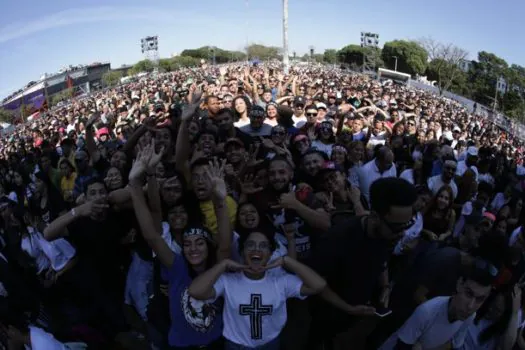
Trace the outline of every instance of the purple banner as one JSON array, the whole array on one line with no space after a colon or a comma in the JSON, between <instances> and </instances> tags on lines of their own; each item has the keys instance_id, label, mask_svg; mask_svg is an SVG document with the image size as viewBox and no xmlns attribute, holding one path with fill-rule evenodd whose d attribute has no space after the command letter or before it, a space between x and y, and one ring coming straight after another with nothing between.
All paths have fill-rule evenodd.
<instances>
[{"instance_id":1,"label":"purple banner","mask_svg":"<svg viewBox=\"0 0 525 350\"><path fill-rule=\"evenodd\" d=\"M9 103L4 105L3 108L7 110L15 111L19 109L24 105L31 108L31 110L37 110L41 108L45 101L44 89L41 89L26 95L22 97L15 100Z\"/></svg>"}]
</instances>

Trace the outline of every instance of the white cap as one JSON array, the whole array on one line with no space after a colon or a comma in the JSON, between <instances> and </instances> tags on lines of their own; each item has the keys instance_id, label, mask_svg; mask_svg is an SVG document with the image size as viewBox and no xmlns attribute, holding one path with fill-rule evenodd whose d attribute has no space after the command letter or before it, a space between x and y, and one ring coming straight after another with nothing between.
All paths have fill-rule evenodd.
<instances>
[{"instance_id":1,"label":"white cap","mask_svg":"<svg viewBox=\"0 0 525 350\"><path fill-rule=\"evenodd\" d=\"M319 102L321 103L317 103L316 106L318 109L322 108L326 110L327 110L327 107L325 103Z\"/></svg>"},{"instance_id":2,"label":"white cap","mask_svg":"<svg viewBox=\"0 0 525 350\"><path fill-rule=\"evenodd\" d=\"M68 134L72 131L75 131L75 127L72 125L68 125L66 129L67 134Z\"/></svg>"}]
</instances>

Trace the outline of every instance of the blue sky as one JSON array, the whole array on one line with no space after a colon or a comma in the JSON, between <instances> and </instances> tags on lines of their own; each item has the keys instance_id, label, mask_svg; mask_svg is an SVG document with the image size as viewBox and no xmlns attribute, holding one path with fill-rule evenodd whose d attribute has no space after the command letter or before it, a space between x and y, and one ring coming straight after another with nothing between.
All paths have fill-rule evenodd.
<instances>
[{"instance_id":1,"label":"blue sky","mask_svg":"<svg viewBox=\"0 0 525 350\"><path fill-rule=\"evenodd\" d=\"M200 0L196 1L174 0L159 0L147 2L134 0L120 1L103 0L76 1L56 0L43 2L31 0L1 0L0 8L0 98L20 88L31 80L37 80L43 72L52 73L66 65L86 64L97 61L110 61L114 67L141 60L140 38L150 35L158 35L160 56L165 57L188 48L210 45L240 51L247 41L277 46L282 45L282 0ZM327 48L340 48L351 43L359 44L361 30L379 33L381 43L395 39L416 39L428 36L445 43L451 42L467 50L473 60L480 50L492 52L512 63L525 66L525 40L523 36L522 15L525 11L525 0L477 1L448 0L430 1L402 0L351 1L347 0L289 0L289 52L305 53L311 44L318 53Z\"/></svg>"}]
</instances>

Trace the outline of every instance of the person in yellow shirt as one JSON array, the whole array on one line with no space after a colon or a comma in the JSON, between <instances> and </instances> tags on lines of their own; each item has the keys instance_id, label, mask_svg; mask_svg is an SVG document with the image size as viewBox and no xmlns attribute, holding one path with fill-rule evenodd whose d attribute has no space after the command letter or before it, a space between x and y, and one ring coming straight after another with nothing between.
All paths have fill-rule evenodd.
<instances>
[{"instance_id":1,"label":"person in yellow shirt","mask_svg":"<svg viewBox=\"0 0 525 350\"><path fill-rule=\"evenodd\" d=\"M209 160L203 158L195 161L191 166L191 186L199 201L201 210L204 216L204 226L215 236L217 233L217 218L215 212L211 194L212 194L213 185L210 181L208 175ZM231 227L234 227L235 223L237 208L237 204L232 197L228 196L226 199L226 203L230 219Z\"/></svg>"},{"instance_id":2,"label":"person in yellow shirt","mask_svg":"<svg viewBox=\"0 0 525 350\"><path fill-rule=\"evenodd\" d=\"M74 203L73 192L76 177L77 177L73 164L66 158L62 158L59 162L59 169L62 176L60 184L60 190L64 200L68 205L72 205Z\"/></svg>"}]
</instances>

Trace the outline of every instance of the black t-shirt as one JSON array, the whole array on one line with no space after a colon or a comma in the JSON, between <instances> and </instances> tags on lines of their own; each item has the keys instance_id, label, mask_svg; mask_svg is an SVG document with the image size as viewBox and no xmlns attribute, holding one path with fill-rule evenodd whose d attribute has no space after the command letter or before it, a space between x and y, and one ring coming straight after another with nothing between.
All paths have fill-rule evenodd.
<instances>
[{"instance_id":1,"label":"black t-shirt","mask_svg":"<svg viewBox=\"0 0 525 350\"><path fill-rule=\"evenodd\" d=\"M307 258L310 253L312 244L315 244L316 237L321 233L320 230L312 227L302 218L298 215L296 211L288 209L274 209L270 206L277 204L280 194L274 193L269 194L267 198L268 204L266 214L269 219L273 224L277 232L284 235L282 225L295 224L297 229L295 237L297 257L301 261ZM303 199L301 199L301 202L310 208L315 209L322 208L322 204L318 201L316 199L312 192Z\"/></svg>"},{"instance_id":2,"label":"black t-shirt","mask_svg":"<svg viewBox=\"0 0 525 350\"><path fill-rule=\"evenodd\" d=\"M405 310L408 316L417 306L414 300L414 294L419 286L423 286L428 289L427 300L439 296L448 296L454 294L456 290L456 283L461 274L461 251L454 247L447 247L432 246L427 250L419 254L414 260L410 267L403 273L395 284L391 296L391 306L393 310Z\"/></svg>"},{"instance_id":3,"label":"black t-shirt","mask_svg":"<svg viewBox=\"0 0 525 350\"><path fill-rule=\"evenodd\" d=\"M248 150L250 145L254 142L251 136L243 132L238 128L234 127L235 132L235 136L232 137L237 138L241 140L244 144L246 150ZM224 142L225 142L230 138L231 138L229 135L222 132L219 132L218 139L219 139L219 143Z\"/></svg>"},{"instance_id":4,"label":"black t-shirt","mask_svg":"<svg viewBox=\"0 0 525 350\"><path fill-rule=\"evenodd\" d=\"M33 197L29 202L30 208L31 213L36 216L41 218L43 222L47 225L56 219L62 212L66 210L66 205L62 198L58 195L49 195L44 207L41 206L41 202L40 198Z\"/></svg>"},{"instance_id":5,"label":"black t-shirt","mask_svg":"<svg viewBox=\"0 0 525 350\"><path fill-rule=\"evenodd\" d=\"M379 289L379 279L386 266L390 251L388 243L383 240L369 237L367 230L367 217L354 217L333 227L325 234L319 238L307 263L312 268L325 278L331 289L350 305L364 305L372 301L374 295ZM335 332L344 329L353 318L323 301L319 301L319 322L328 330Z\"/></svg>"},{"instance_id":6,"label":"black t-shirt","mask_svg":"<svg viewBox=\"0 0 525 350\"><path fill-rule=\"evenodd\" d=\"M336 209L330 212L331 218L331 222L332 226L335 226L346 221L347 220L352 217L355 217L356 213L355 212L355 207L352 201L349 199L345 202L337 200L337 198L333 198L333 204ZM361 193L360 200L361 204L366 211L368 208L368 204L366 199Z\"/></svg>"},{"instance_id":7,"label":"black t-shirt","mask_svg":"<svg viewBox=\"0 0 525 350\"><path fill-rule=\"evenodd\" d=\"M126 249L120 242L129 232L132 227L133 221L129 219L132 213L128 211L119 212L109 211L106 219L102 221L95 221L90 218L79 218L68 226L69 235L67 238L73 245L76 248L78 256L82 259L89 260L92 265L100 272L117 268L123 263L123 258Z\"/></svg>"}]
</instances>

